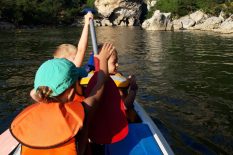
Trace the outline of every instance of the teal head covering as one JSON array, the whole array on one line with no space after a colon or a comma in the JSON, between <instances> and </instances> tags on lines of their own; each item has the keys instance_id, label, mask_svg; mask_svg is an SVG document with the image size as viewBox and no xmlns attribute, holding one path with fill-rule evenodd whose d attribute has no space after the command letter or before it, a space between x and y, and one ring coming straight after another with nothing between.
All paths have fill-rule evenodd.
<instances>
[{"instance_id":1,"label":"teal head covering","mask_svg":"<svg viewBox=\"0 0 233 155\"><path fill-rule=\"evenodd\" d=\"M40 66L36 74L34 84L34 89L36 90L41 86L48 86L53 92L51 95L51 97L60 95L62 93L78 80L79 78L87 76L87 72L83 69L79 68L76 68L76 67L73 63L68 60L63 58L59 59L55 58L56 59L52 59L45 62Z\"/></svg>"}]
</instances>

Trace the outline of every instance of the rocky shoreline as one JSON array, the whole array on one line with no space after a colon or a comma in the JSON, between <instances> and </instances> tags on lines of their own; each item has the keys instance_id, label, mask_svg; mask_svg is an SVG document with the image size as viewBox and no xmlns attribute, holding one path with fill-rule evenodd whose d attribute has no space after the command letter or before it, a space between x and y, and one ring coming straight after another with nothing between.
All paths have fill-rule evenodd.
<instances>
[{"instance_id":1,"label":"rocky shoreline","mask_svg":"<svg viewBox=\"0 0 233 155\"><path fill-rule=\"evenodd\" d=\"M189 30L193 30L212 31L226 34L233 33L233 15L224 20L224 14L222 11L218 17L210 16L199 10L189 15L187 15L178 19L172 20L171 17L171 13L163 13L156 9L153 15L150 19L147 19L142 22L142 19L140 19L145 11L149 11L151 7L152 7L156 4L156 0L145 1L143 0L128 1L116 0L96 0L95 5L99 13L103 18L99 20L96 20L96 25L99 26L140 26L146 30L159 30L166 31Z\"/></svg>"},{"instance_id":2,"label":"rocky shoreline","mask_svg":"<svg viewBox=\"0 0 233 155\"><path fill-rule=\"evenodd\" d=\"M178 19L171 19L171 13L164 13L159 10L155 10L151 18L145 20L145 15L150 9L152 7L156 4L156 0L147 0L149 1L141 0L128 1L126 0L95 0L95 6L101 18L96 20L95 21L96 26L140 26L146 30L159 30L166 31L189 30L193 30L212 31L226 34L233 33L233 15L225 19L224 13L222 11L218 17L210 16L206 14L200 10L193 13L185 16ZM0 21L0 29L5 29L26 28L30 28L30 26L22 26L18 27L11 23ZM78 20L69 26L80 26L81 24L79 20ZM32 26L33 28L38 26Z\"/></svg>"},{"instance_id":3,"label":"rocky shoreline","mask_svg":"<svg viewBox=\"0 0 233 155\"><path fill-rule=\"evenodd\" d=\"M171 14L169 13L162 13L158 10L156 10L151 18L144 21L142 25L143 28L147 30L166 30L170 31L183 30L191 30L212 31L227 34L233 33L233 15L232 15L226 19L225 20L221 14L218 17L214 16L209 16L200 10L193 13L180 18L179 19L171 20Z\"/></svg>"}]
</instances>

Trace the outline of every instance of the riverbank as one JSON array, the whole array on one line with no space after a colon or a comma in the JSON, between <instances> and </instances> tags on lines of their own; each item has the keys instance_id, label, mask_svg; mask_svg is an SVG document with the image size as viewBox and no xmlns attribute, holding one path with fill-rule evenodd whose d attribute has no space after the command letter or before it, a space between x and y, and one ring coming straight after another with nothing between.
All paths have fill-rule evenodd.
<instances>
[{"instance_id":1,"label":"riverbank","mask_svg":"<svg viewBox=\"0 0 233 155\"><path fill-rule=\"evenodd\" d=\"M201 11L200 10L188 15L182 17L178 19L174 19L174 21L171 17L171 13L165 13L161 12L158 10L156 10L151 18L144 21L142 25L143 28L147 30L164 30L168 31L187 30L191 30L212 31L227 34L233 33L233 15L225 19L223 13L218 16L212 16L208 15Z\"/></svg>"},{"instance_id":2,"label":"riverbank","mask_svg":"<svg viewBox=\"0 0 233 155\"><path fill-rule=\"evenodd\" d=\"M46 24L40 25L16 25L12 23L4 21L1 21L0 19L0 30L7 30L22 29L31 29L46 28L50 28L65 27L82 27L84 23L83 22L83 17L80 17L80 19L77 19L74 23L67 25L69 24L65 25L64 24L50 25L44 25Z\"/></svg>"},{"instance_id":3,"label":"riverbank","mask_svg":"<svg viewBox=\"0 0 233 155\"><path fill-rule=\"evenodd\" d=\"M212 16L200 10L194 12L188 15L178 18L173 18L174 14L162 12L159 10L152 11L157 1L156 0L148 1L142 0L128 1L112 0L104 1L96 0L94 3L95 7L98 12L98 16L95 21L96 26L139 26L146 30L155 31L167 31L190 30L212 31L217 33L232 34L233 32L233 15L225 14L222 10L218 16ZM42 27L52 27L47 25L32 25L34 26L23 25L17 26L13 24L8 22L4 22L0 20L0 29L13 29L18 28L22 29ZM54 25L54 27L64 26L73 27L77 27L82 26L81 17L76 17L77 19L72 24L60 25ZM152 15L148 20L148 14Z\"/></svg>"}]
</instances>

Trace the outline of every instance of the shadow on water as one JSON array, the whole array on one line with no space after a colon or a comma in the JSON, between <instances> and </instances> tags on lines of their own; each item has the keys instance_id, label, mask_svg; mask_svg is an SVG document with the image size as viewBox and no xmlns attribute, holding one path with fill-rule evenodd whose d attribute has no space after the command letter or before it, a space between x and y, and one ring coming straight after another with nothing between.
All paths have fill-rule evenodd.
<instances>
[{"instance_id":1,"label":"shadow on water","mask_svg":"<svg viewBox=\"0 0 233 155\"><path fill-rule=\"evenodd\" d=\"M145 108L166 138L176 154L228 154L233 151L233 131L232 129L233 119L233 47L232 36L223 36L212 33L196 32L161 32L145 31L138 28L102 27L97 27L97 34L98 42L103 42L108 41L113 42L117 49L119 54L119 70L125 75L136 74L139 87L137 99ZM52 56L52 52L56 46L62 43L71 43L76 44L80 30L72 28L68 29L53 29L27 30L7 32L0 32L0 48L1 52L0 69L0 121L1 125L0 132L5 130L16 113L24 107L32 102L29 96L29 92L33 87L33 81L36 70L41 63Z\"/></svg>"}]
</instances>

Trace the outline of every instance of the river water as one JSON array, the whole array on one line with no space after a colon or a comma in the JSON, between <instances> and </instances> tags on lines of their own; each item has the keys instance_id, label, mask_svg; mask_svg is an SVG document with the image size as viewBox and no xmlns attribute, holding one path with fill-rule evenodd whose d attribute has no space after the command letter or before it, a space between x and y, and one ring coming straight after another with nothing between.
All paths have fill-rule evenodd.
<instances>
[{"instance_id":1,"label":"river water","mask_svg":"<svg viewBox=\"0 0 233 155\"><path fill-rule=\"evenodd\" d=\"M98 43L108 41L113 42L117 49L119 54L119 70L125 75L136 74L139 90L136 99L142 104L162 132L176 154L232 154L233 150L233 41L233 35L223 35L207 32L169 32L145 31L138 28L104 27L96 28ZM33 87L33 81L36 70L42 62L52 57L52 53L56 46L62 43L69 43L76 44L81 32L80 28L51 28L47 29L0 31L0 129L1 133L7 128L16 114L26 106L33 102L29 96L29 92ZM88 52L91 50L91 41L89 40Z\"/></svg>"}]
</instances>

